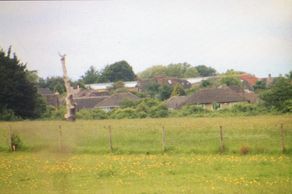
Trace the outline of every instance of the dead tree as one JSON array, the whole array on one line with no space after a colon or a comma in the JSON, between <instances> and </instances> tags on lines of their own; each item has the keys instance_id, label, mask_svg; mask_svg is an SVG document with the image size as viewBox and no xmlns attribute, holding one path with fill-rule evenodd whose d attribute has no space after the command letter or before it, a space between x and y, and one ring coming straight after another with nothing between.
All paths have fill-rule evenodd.
<instances>
[{"instance_id":1,"label":"dead tree","mask_svg":"<svg viewBox=\"0 0 292 194\"><path fill-rule=\"evenodd\" d=\"M63 71L63 77L66 90L66 92L67 94L65 99L66 103L67 112L64 116L66 120L71 121L75 121L76 117L76 103L74 101L73 97L72 88L70 84L65 63L65 55L61 55L59 54L61 58L61 60Z\"/></svg>"}]
</instances>

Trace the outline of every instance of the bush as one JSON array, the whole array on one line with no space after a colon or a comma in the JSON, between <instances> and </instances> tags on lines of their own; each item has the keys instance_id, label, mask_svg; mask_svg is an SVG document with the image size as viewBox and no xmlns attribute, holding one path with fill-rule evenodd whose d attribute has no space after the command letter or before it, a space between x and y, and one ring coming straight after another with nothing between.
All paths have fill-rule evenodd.
<instances>
[{"instance_id":1,"label":"bush","mask_svg":"<svg viewBox=\"0 0 292 194\"><path fill-rule=\"evenodd\" d=\"M1 111L0 114L0 120L7 121L12 121L19 120L22 118L17 116L16 116L13 111L14 110L7 109L5 109Z\"/></svg>"},{"instance_id":2,"label":"bush","mask_svg":"<svg viewBox=\"0 0 292 194\"><path fill-rule=\"evenodd\" d=\"M197 105L187 105L189 106L185 106L181 109L176 112L176 115L181 116L188 116L196 114L206 113L210 112L202 107L203 106Z\"/></svg>"},{"instance_id":3,"label":"bush","mask_svg":"<svg viewBox=\"0 0 292 194\"><path fill-rule=\"evenodd\" d=\"M21 140L18 135L17 135L13 133L11 136L11 148L13 149L14 146L15 150L18 150L22 148L23 146L23 144Z\"/></svg>"},{"instance_id":4,"label":"bush","mask_svg":"<svg viewBox=\"0 0 292 194\"><path fill-rule=\"evenodd\" d=\"M170 114L169 113L168 109L165 104L159 104L158 106L154 106L150 109L149 116L153 118L166 117Z\"/></svg>"},{"instance_id":5,"label":"bush","mask_svg":"<svg viewBox=\"0 0 292 194\"><path fill-rule=\"evenodd\" d=\"M130 118L137 118L139 117L138 114L137 114L135 109L131 108L126 108L122 109L115 109L111 114L110 118L117 119L128 118L132 119Z\"/></svg>"},{"instance_id":6,"label":"bush","mask_svg":"<svg viewBox=\"0 0 292 194\"><path fill-rule=\"evenodd\" d=\"M92 119L106 119L108 118L108 114L104 111L100 109L83 109L79 111L76 114L77 119L83 119L87 120Z\"/></svg>"},{"instance_id":7,"label":"bush","mask_svg":"<svg viewBox=\"0 0 292 194\"><path fill-rule=\"evenodd\" d=\"M60 120L64 119L64 116L66 112L66 107L64 106L58 108L53 106L48 105L46 109L46 112L42 114L41 118L46 119L55 119Z\"/></svg>"}]
</instances>

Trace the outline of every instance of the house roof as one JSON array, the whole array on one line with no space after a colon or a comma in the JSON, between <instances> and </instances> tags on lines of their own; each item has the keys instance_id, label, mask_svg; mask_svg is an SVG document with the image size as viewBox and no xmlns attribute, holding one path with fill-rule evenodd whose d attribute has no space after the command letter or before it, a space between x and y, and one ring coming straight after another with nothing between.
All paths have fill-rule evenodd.
<instances>
[{"instance_id":1,"label":"house roof","mask_svg":"<svg viewBox=\"0 0 292 194\"><path fill-rule=\"evenodd\" d=\"M203 89L197 92L192 95L186 100L186 104L208 104L216 102L219 103L239 102L249 101L242 95L243 94L238 93L233 90L229 88L213 88L209 89Z\"/></svg>"},{"instance_id":2,"label":"house roof","mask_svg":"<svg viewBox=\"0 0 292 194\"><path fill-rule=\"evenodd\" d=\"M118 93L114 94L111 96L98 103L98 104L95 106L100 108L103 107L119 107L122 102L126 100L136 101L140 99L140 98L133 94L129 92L120 92L122 93Z\"/></svg>"},{"instance_id":3,"label":"house roof","mask_svg":"<svg viewBox=\"0 0 292 194\"><path fill-rule=\"evenodd\" d=\"M247 73L242 74L240 75L240 79L246 82L251 86L254 86L256 83L258 79L258 78L254 76Z\"/></svg>"},{"instance_id":4,"label":"house roof","mask_svg":"<svg viewBox=\"0 0 292 194\"><path fill-rule=\"evenodd\" d=\"M167 100L166 103L166 104L168 108L172 108L174 109L181 108L184 104L185 106L186 100L189 98L186 96L173 96Z\"/></svg>"},{"instance_id":5,"label":"house roof","mask_svg":"<svg viewBox=\"0 0 292 194\"><path fill-rule=\"evenodd\" d=\"M77 105L77 109L88 109L95 108L96 105L103 100L109 97L107 96L96 96L94 97L88 97L74 98L75 101Z\"/></svg>"}]
</instances>

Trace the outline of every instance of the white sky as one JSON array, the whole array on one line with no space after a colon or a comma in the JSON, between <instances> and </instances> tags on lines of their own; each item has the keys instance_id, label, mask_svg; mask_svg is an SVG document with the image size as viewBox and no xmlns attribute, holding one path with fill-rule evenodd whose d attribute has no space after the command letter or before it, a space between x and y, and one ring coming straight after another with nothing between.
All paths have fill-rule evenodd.
<instances>
[{"instance_id":1,"label":"white sky","mask_svg":"<svg viewBox=\"0 0 292 194\"><path fill-rule=\"evenodd\" d=\"M63 75L57 51L67 54L67 65L69 76L74 79L79 78L92 65L99 69L106 65L121 60L127 60L137 73L152 65L186 62L195 65L205 64L213 67L221 72L231 68L249 72L260 77L266 76L270 73L275 76L286 73L292 69L292 0L165 0L146 0L142 1L104 0L105 1L39 2L0 2L0 47L6 51L10 44L22 62L27 62L29 70L37 70L40 76L44 77L48 76Z\"/></svg>"}]
</instances>

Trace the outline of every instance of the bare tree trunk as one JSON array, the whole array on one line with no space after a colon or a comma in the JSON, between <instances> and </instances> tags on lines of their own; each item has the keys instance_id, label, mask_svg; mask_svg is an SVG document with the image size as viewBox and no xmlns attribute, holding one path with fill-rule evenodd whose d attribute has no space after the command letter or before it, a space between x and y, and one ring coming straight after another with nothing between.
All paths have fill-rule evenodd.
<instances>
[{"instance_id":1,"label":"bare tree trunk","mask_svg":"<svg viewBox=\"0 0 292 194\"><path fill-rule=\"evenodd\" d=\"M67 71L65 63L65 55L60 55L61 59L62 66L63 70L63 77L65 85L66 91L67 94L65 99L66 103L67 112L64 116L66 120L71 121L75 121L76 117L76 104L73 99L73 95L71 86L68 78Z\"/></svg>"}]
</instances>

